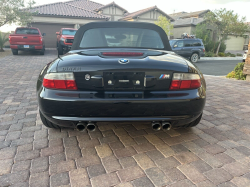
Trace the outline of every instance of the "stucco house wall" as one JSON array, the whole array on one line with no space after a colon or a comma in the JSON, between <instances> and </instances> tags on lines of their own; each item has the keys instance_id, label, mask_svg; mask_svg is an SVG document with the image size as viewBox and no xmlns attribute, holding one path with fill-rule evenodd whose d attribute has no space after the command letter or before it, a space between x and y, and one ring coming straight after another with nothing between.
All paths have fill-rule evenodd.
<instances>
[{"instance_id":1,"label":"stucco house wall","mask_svg":"<svg viewBox=\"0 0 250 187\"><path fill-rule=\"evenodd\" d=\"M104 15L110 16L110 21L117 21L124 16L124 10L121 9L117 7L113 6L110 6L105 8L100 12Z\"/></svg>"},{"instance_id":2,"label":"stucco house wall","mask_svg":"<svg viewBox=\"0 0 250 187\"><path fill-rule=\"evenodd\" d=\"M184 27L180 27L174 28L172 32L173 34L174 39L179 38L181 38L181 36L184 32L185 33L191 34L192 32L195 28L194 28L191 26L188 26Z\"/></svg>"}]
</instances>

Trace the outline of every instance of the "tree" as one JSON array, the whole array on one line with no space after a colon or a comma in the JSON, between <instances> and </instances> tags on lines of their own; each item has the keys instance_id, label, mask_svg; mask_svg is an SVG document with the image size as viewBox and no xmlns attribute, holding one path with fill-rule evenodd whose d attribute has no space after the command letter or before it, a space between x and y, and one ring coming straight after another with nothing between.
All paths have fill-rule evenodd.
<instances>
[{"instance_id":1,"label":"tree","mask_svg":"<svg viewBox=\"0 0 250 187\"><path fill-rule=\"evenodd\" d=\"M20 25L25 25L28 23L30 23L32 19L32 15L36 14L28 11L26 10L30 9L35 3L35 1L33 0L0 0L0 27L6 24L9 24L16 23Z\"/></svg>"},{"instance_id":2,"label":"tree","mask_svg":"<svg viewBox=\"0 0 250 187\"><path fill-rule=\"evenodd\" d=\"M159 16L157 21L154 23L159 26L165 31L167 35L171 35L172 33L173 28L173 24L171 24L171 23L166 17L161 15L162 16Z\"/></svg>"},{"instance_id":3,"label":"tree","mask_svg":"<svg viewBox=\"0 0 250 187\"><path fill-rule=\"evenodd\" d=\"M0 32L0 52L4 52L3 48L5 43L8 41L8 34L3 34L5 33Z\"/></svg>"},{"instance_id":4,"label":"tree","mask_svg":"<svg viewBox=\"0 0 250 187\"><path fill-rule=\"evenodd\" d=\"M203 23L200 23L196 26L195 33L194 33L197 39L198 38L202 39L202 40L204 44L205 45L206 45L210 42L208 41L211 41L211 30L207 29L207 24Z\"/></svg>"},{"instance_id":5,"label":"tree","mask_svg":"<svg viewBox=\"0 0 250 187\"><path fill-rule=\"evenodd\" d=\"M208 12L205 16L206 24L216 28L219 38L219 44L216 50L216 55L218 54L220 47L221 43L226 40L229 35L242 36L247 32L249 28L247 24L245 24L246 17L240 18L238 14L235 14L233 10L226 11L228 10L224 9L219 9L221 10L216 10L212 12Z\"/></svg>"},{"instance_id":6,"label":"tree","mask_svg":"<svg viewBox=\"0 0 250 187\"><path fill-rule=\"evenodd\" d=\"M206 52L216 52L216 50L219 44L219 42L216 42L212 40L211 35L213 31L212 32L211 26L207 25L207 23L203 22L204 23L199 23L196 27L195 32L193 34L198 38L202 39L203 43L205 47ZM226 47L224 42L222 42L219 49L219 52L225 52Z\"/></svg>"}]
</instances>

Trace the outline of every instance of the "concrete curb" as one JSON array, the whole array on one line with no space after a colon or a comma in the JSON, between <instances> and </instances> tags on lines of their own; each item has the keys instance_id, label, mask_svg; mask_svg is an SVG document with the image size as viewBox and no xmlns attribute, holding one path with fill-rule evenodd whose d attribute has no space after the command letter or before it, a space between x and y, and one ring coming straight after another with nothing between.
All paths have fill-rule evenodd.
<instances>
[{"instance_id":1,"label":"concrete curb","mask_svg":"<svg viewBox=\"0 0 250 187\"><path fill-rule=\"evenodd\" d=\"M206 78L206 76L209 77L217 77L226 78L226 75L213 75L203 74Z\"/></svg>"},{"instance_id":2,"label":"concrete curb","mask_svg":"<svg viewBox=\"0 0 250 187\"><path fill-rule=\"evenodd\" d=\"M243 57L201 57L200 60L238 60L242 61Z\"/></svg>"}]
</instances>

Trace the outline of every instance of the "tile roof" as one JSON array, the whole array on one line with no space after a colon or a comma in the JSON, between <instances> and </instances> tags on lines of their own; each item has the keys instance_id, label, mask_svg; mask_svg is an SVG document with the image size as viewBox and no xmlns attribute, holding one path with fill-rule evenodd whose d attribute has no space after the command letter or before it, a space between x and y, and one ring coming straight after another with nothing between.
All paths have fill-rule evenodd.
<instances>
[{"instance_id":1,"label":"tile roof","mask_svg":"<svg viewBox=\"0 0 250 187\"><path fill-rule=\"evenodd\" d=\"M175 26L173 27L177 27L189 25L196 25L204 21L204 18L185 18L183 19L178 19L171 23Z\"/></svg>"},{"instance_id":2,"label":"tile roof","mask_svg":"<svg viewBox=\"0 0 250 187\"><path fill-rule=\"evenodd\" d=\"M95 10L96 11L100 11L100 10L110 6L113 5L111 6L115 6L121 9L125 12L127 13L128 11L114 2L112 2L108 4L100 7Z\"/></svg>"},{"instance_id":3,"label":"tile roof","mask_svg":"<svg viewBox=\"0 0 250 187\"><path fill-rule=\"evenodd\" d=\"M156 9L168 18L173 21L174 19L170 16L168 15L157 7L158 6L155 6L151 7L144 9L131 13L126 14L125 17L124 17L119 20L126 20L135 18L140 15L152 10Z\"/></svg>"},{"instance_id":4,"label":"tile roof","mask_svg":"<svg viewBox=\"0 0 250 187\"><path fill-rule=\"evenodd\" d=\"M188 12L181 12L170 14L169 15L174 18L176 19L181 18L187 18L194 17L198 17L202 14L209 12L210 10L207 9L207 10L198 11L194 12L186 13Z\"/></svg>"},{"instance_id":5,"label":"tile roof","mask_svg":"<svg viewBox=\"0 0 250 187\"><path fill-rule=\"evenodd\" d=\"M92 11L97 9L105 5L91 1L87 0L71 0L73 1L69 1L65 3L69 4L82 8L89 10L93 10Z\"/></svg>"},{"instance_id":6,"label":"tile roof","mask_svg":"<svg viewBox=\"0 0 250 187\"><path fill-rule=\"evenodd\" d=\"M90 1L82 0L77 0L75 1L61 2L49 4L42 5L40 6L36 6L29 10L31 12L37 12L39 16L40 15L46 15L59 16L72 17L76 17L100 19L109 19L109 17L97 13L91 10L91 9L95 9L103 5Z\"/></svg>"}]
</instances>

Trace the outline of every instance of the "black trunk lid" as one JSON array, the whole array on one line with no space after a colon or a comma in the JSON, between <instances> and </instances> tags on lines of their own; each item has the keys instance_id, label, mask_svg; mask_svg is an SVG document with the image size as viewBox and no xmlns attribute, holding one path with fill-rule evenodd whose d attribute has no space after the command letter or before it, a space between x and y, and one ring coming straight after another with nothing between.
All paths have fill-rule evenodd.
<instances>
[{"instance_id":1,"label":"black trunk lid","mask_svg":"<svg viewBox=\"0 0 250 187\"><path fill-rule=\"evenodd\" d=\"M173 72L188 72L188 66L184 59L178 56L161 51L145 50L132 51L143 53L142 56L103 56L103 52L109 51L104 49L102 50L90 50L81 52L69 53L66 57L65 55L58 64L58 72L62 71L66 72L73 71L75 76L76 83L79 90L94 91L94 90L105 91L153 91L168 90L171 83ZM124 60L127 60L125 64L120 62ZM130 50L125 50L125 52L130 52Z\"/></svg>"}]
</instances>

